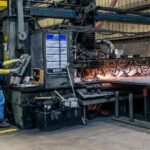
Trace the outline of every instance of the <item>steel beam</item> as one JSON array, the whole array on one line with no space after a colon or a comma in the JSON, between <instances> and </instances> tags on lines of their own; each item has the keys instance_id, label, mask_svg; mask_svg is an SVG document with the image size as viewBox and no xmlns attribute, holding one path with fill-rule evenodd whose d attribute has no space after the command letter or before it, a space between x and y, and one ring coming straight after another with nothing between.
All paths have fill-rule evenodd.
<instances>
[{"instance_id":1,"label":"steel beam","mask_svg":"<svg viewBox=\"0 0 150 150\"><path fill-rule=\"evenodd\" d=\"M32 16L41 17L57 18L68 19L75 19L79 16L77 16L77 12L75 10L61 9L48 8L44 8L32 7L31 10L31 14ZM124 22L145 24L150 24L150 18L148 17L139 16L133 15L125 15L110 13L103 13L97 12L95 16L95 17L97 21L100 20L115 21L120 22Z\"/></svg>"},{"instance_id":2,"label":"steel beam","mask_svg":"<svg viewBox=\"0 0 150 150\"><path fill-rule=\"evenodd\" d=\"M47 8L42 7L36 8L38 7L32 7L31 10L31 14L32 16L41 17L55 18L68 19L76 19L77 16L76 11L72 10L65 9L61 9Z\"/></svg>"},{"instance_id":3,"label":"steel beam","mask_svg":"<svg viewBox=\"0 0 150 150\"><path fill-rule=\"evenodd\" d=\"M52 18L69 19L77 19L79 16L77 11L68 9L49 8L47 7L31 7L31 16L42 18ZM102 20L118 22L125 22L132 23L145 24L149 25L150 23L150 18L148 17L141 16L135 15L120 14L110 13L104 13L98 12L95 14L95 18L97 21Z\"/></svg>"},{"instance_id":4,"label":"steel beam","mask_svg":"<svg viewBox=\"0 0 150 150\"><path fill-rule=\"evenodd\" d=\"M150 22L150 18L148 17L137 16L131 15L123 15L111 13L96 13L96 20L102 20L120 22L136 23L141 24L148 24L149 26Z\"/></svg>"}]
</instances>

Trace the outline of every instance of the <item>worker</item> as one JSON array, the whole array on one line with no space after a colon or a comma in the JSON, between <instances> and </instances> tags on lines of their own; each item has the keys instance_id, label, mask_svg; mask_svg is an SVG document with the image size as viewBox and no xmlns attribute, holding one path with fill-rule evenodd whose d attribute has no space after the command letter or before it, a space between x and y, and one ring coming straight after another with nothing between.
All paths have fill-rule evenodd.
<instances>
[{"instance_id":1,"label":"worker","mask_svg":"<svg viewBox=\"0 0 150 150\"><path fill-rule=\"evenodd\" d=\"M13 59L15 60L6 61L2 64L1 62L0 65L0 69L1 67L0 71L0 75L1 79L0 84L0 128L4 128L9 127L9 124L8 123L4 121L4 112L5 102L5 98L3 92L2 86L2 82L3 78L2 80L2 75L4 75L12 73L17 73L18 69L4 69L7 68L11 65L15 63L19 63L22 61L19 59Z\"/></svg>"}]
</instances>

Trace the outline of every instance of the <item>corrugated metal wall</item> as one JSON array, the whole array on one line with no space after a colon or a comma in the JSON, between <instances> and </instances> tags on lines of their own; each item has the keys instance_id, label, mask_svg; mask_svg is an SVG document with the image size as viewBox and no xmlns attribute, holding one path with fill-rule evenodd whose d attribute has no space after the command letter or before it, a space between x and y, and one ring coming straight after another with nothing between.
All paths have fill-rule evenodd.
<instances>
[{"instance_id":1,"label":"corrugated metal wall","mask_svg":"<svg viewBox=\"0 0 150 150\"><path fill-rule=\"evenodd\" d=\"M115 7L126 8L133 8L138 6L150 4L150 0L118 0L118 1ZM108 6L106 7L110 6L112 0L96 0L97 7L98 6Z\"/></svg>"},{"instance_id":2,"label":"corrugated metal wall","mask_svg":"<svg viewBox=\"0 0 150 150\"><path fill-rule=\"evenodd\" d=\"M44 27L49 27L61 24L63 21L63 19L59 19L47 18L48 19L43 19L39 21L38 22L41 27L46 28ZM60 2L63 0L45 0L48 2ZM47 7L47 4L39 4L36 6L43 7Z\"/></svg>"},{"instance_id":3,"label":"corrugated metal wall","mask_svg":"<svg viewBox=\"0 0 150 150\"><path fill-rule=\"evenodd\" d=\"M46 19L45 19L38 21L39 25L44 28L47 27L49 27L61 24L63 21L63 19L56 19L48 18Z\"/></svg>"},{"instance_id":4,"label":"corrugated metal wall","mask_svg":"<svg viewBox=\"0 0 150 150\"><path fill-rule=\"evenodd\" d=\"M131 24L119 23L105 22L103 26L101 27L104 29L117 30L127 32L145 32L150 31L150 26L148 25ZM150 0L118 0L118 1L115 7L118 8L116 7L123 8L132 8L144 5L146 5L150 4ZM120 34L107 35L97 34L96 33L96 38L99 39L110 38L114 38L124 36ZM97 1L97 6L104 6L109 7L111 3L112 0L97 0L96 3ZM145 10L148 12L150 12L150 10Z\"/></svg>"},{"instance_id":5,"label":"corrugated metal wall","mask_svg":"<svg viewBox=\"0 0 150 150\"><path fill-rule=\"evenodd\" d=\"M114 30L126 32L146 32L150 31L150 26L148 25L143 25L129 24L119 23L115 23L105 22L102 28L103 29ZM124 36L125 35L119 34L106 35L102 34L96 34L96 39L102 39L106 38L104 39L116 38Z\"/></svg>"},{"instance_id":6,"label":"corrugated metal wall","mask_svg":"<svg viewBox=\"0 0 150 150\"><path fill-rule=\"evenodd\" d=\"M118 4L117 7L124 8L132 8L144 5L146 5L150 4L150 0L118 0Z\"/></svg>"}]
</instances>

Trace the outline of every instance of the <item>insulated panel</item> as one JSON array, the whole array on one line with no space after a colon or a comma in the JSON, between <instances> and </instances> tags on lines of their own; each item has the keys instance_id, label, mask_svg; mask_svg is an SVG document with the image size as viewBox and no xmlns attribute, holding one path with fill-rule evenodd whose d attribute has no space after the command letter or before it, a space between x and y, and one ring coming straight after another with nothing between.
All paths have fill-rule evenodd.
<instances>
[{"instance_id":1,"label":"insulated panel","mask_svg":"<svg viewBox=\"0 0 150 150\"><path fill-rule=\"evenodd\" d=\"M63 21L63 19L58 19L46 18L48 19L43 19L39 21L38 20L39 25L43 28L48 27L50 27L61 24Z\"/></svg>"}]
</instances>

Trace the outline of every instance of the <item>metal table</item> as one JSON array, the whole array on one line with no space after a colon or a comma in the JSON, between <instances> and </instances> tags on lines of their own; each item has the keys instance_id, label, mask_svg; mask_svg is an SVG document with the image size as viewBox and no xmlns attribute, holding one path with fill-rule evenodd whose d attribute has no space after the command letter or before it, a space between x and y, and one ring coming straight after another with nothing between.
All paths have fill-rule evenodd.
<instances>
[{"instance_id":1,"label":"metal table","mask_svg":"<svg viewBox=\"0 0 150 150\"><path fill-rule=\"evenodd\" d=\"M79 103L83 108L83 112L84 120L87 120L86 113L86 108L88 105L97 104L101 104L111 102L115 102L116 100L116 96L114 92L114 96L108 97L98 98L100 99L85 100L80 99L79 102ZM123 93L123 95L118 95L119 99L119 101L123 101L128 99L128 98L127 94ZM136 98L141 98L141 94L137 94L139 95L136 95Z\"/></svg>"},{"instance_id":2,"label":"metal table","mask_svg":"<svg viewBox=\"0 0 150 150\"><path fill-rule=\"evenodd\" d=\"M116 93L115 108L115 120L123 122L134 125L150 129L150 123L148 121L148 111L149 113L148 106L149 103L148 98L148 90L150 86L150 77L128 77L124 78L115 78L105 79L107 78L100 79L100 82L112 83L113 84L129 85L141 87L143 88L144 106L144 118L145 120L143 121L135 119L134 120L134 115L133 102L134 94L132 92L128 93L129 109L129 118L124 117L120 117L119 112L119 105L120 97L119 99L119 94L118 90Z\"/></svg>"}]
</instances>

